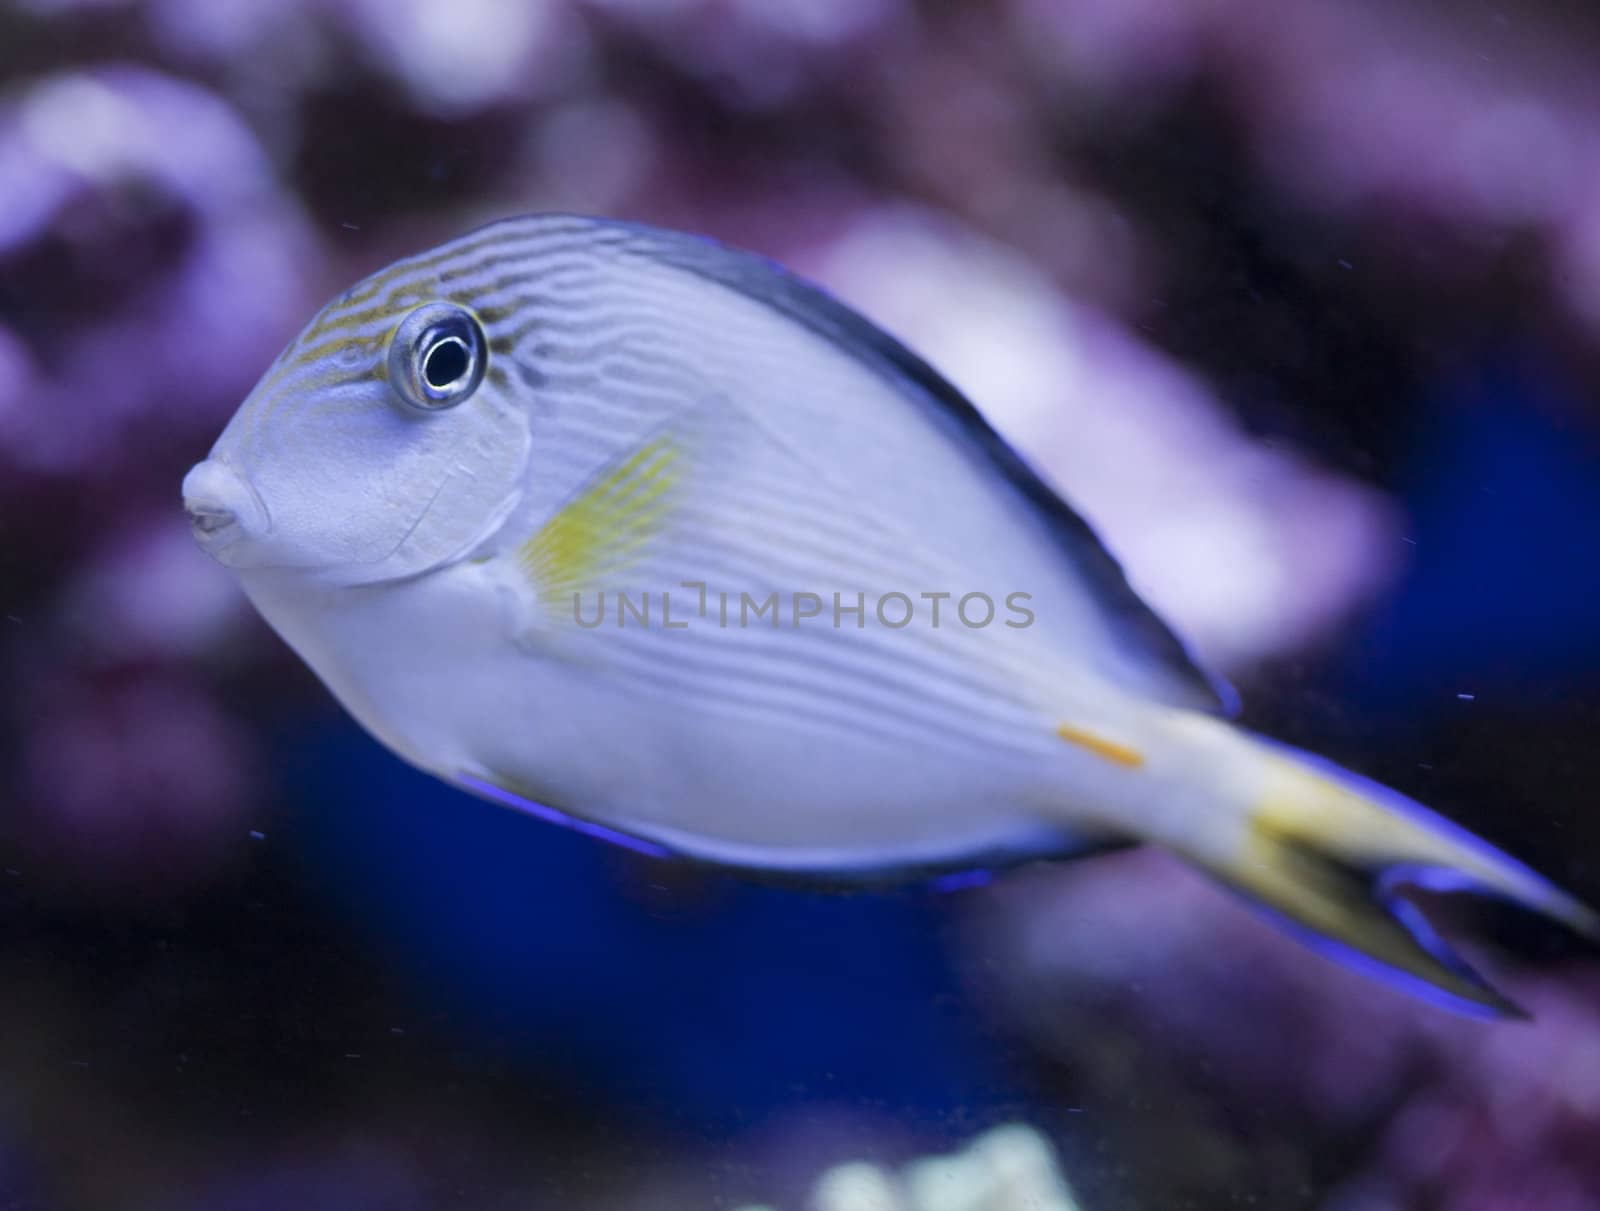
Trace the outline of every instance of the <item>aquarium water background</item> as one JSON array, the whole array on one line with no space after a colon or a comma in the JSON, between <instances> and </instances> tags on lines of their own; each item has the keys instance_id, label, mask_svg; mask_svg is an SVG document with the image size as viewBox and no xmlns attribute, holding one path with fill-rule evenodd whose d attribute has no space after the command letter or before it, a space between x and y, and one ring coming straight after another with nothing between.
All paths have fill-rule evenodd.
<instances>
[{"instance_id":1,"label":"aquarium water background","mask_svg":"<svg viewBox=\"0 0 1600 1211\"><path fill-rule=\"evenodd\" d=\"M832 1166L957 1153L995 1126L1025 1124L1053 1151L1083 1210L1580 1211L1600 1205L1600 963L1514 918L1460 913L1484 962L1537 1021L1503 1026L1458 1019L1335 966L1266 928L1249 909L1160 853L1131 853L949 886L839 896L753 884L636 855L475 801L410 771L361 733L189 540L177 485L278 350L330 294L394 258L508 213L571 209L709 232L796 266L928 355L1099 528L1142 592L1245 694L1247 725L1333 756L1459 818L1593 903L1600 889L1600 11L1560 0L942 0L4 0L0 5L0 1209L196 1209L821 1209L814 1186Z\"/></svg>"}]
</instances>

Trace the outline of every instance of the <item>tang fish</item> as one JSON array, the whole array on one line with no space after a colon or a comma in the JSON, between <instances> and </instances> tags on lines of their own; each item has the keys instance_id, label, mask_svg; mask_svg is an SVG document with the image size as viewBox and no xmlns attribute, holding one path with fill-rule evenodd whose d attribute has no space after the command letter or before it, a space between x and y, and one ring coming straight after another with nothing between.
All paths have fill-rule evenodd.
<instances>
[{"instance_id":1,"label":"tang fish","mask_svg":"<svg viewBox=\"0 0 1600 1211\"><path fill-rule=\"evenodd\" d=\"M1205 870L1329 949L1471 1013L1512 1016L1519 1010L1453 954L1399 890L1405 884L1493 893L1595 938L1600 918L1524 866L1396 793L1231 724L1234 696L1139 598L1097 536L924 360L821 290L764 259L697 237L615 221L552 214L503 221L389 266L332 300L277 359L182 486L198 543L236 574L257 609L373 736L408 761L469 792L660 852L728 866L836 881L956 872L1153 842Z\"/></svg>"}]
</instances>

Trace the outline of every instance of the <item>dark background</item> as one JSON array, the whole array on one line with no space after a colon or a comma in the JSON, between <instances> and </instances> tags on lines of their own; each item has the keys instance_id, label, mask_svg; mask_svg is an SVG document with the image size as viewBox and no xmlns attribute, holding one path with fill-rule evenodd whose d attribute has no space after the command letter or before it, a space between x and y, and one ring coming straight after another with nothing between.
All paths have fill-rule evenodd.
<instances>
[{"instance_id":1,"label":"dark background","mask_svg":"<svg viewBox=\"0 0 1600 1211\"><path fill-rule=\"evenodd\" d=\"M1245 692L1248 725L1331 755L1442 809L1596 903L1600 607L1600 18L1581 3L1291 0L657 0L16 0L0 5L0 1081L0 1208L730 1208L751 1200L797 1209L828 1165L954 1149L992 1124L1025 1121L1050 1139L1086 1210L1227 1207L1578 1211L1600 1203L1600 967L1523 922L1481 917L1482 959L1538 1020L1508 1027L1457 1020L1302 952L1204 881L1156 854L1021 872L983 888L832 897L754 886L634 856L476 802L412 774L361 734L189 541L176 487L272 357L327 296L393 258L507 213L568 208L703 230L794 263L931 355L1095 522L1149 597Z\"/></svg>"}]
</instances>

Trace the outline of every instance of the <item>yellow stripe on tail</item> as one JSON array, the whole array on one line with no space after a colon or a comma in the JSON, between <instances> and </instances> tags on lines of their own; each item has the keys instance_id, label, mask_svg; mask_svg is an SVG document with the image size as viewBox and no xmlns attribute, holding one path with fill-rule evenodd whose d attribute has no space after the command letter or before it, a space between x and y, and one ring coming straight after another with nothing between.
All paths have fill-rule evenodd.
<instances>
[{"instance_id":1,"label":"yellow stripe on tail","mask_svg":"<svg viewBox=\"0 0 1600 1211\"><path fill-rule=\"evenodd\" d=\"M1201 863L1230 885L1313 936L1310 941L1358 960L1456 1009L1481 1016L1527 1016L1450 950L1412 903L1397 896L1398 888L1409 885L1440 891L1470 891L1498 896L1557 922L1594 941L1600 941L1600 916L1527 868L1476 837L1395 792L1317 759L1241 735L1265 762L1262 792L1247 814L1242 842L1229 859Z\"/></svg>"}]
</instances>

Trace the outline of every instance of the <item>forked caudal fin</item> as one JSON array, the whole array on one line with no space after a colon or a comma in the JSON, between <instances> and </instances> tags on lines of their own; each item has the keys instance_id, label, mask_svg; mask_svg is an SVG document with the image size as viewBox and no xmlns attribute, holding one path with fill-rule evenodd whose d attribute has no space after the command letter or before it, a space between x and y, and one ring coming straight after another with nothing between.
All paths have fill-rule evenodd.
<instances>
[{"instance_id":1,"label":"forked caudal fin","mask_svg":"<svg viewBox=\"0 0 1600 1211\"><path fill-rule=\"evenodd\" d=\"M1246 737L1265 760L1266 776L1260 798L1249 808L1243 842L1228 860L1202 863L1221 879L1310 937L1308 941L1458 1011L1482 1017L1528 1016L1452 952L1414 904L1397 894L1406 885L1437 891L1467 891L1499 897L1560 924L1592 941L1600 942L1600 916L1518 862L1473 835L1393 791L1311 756Z\"/></svg>"}]
</instances>

